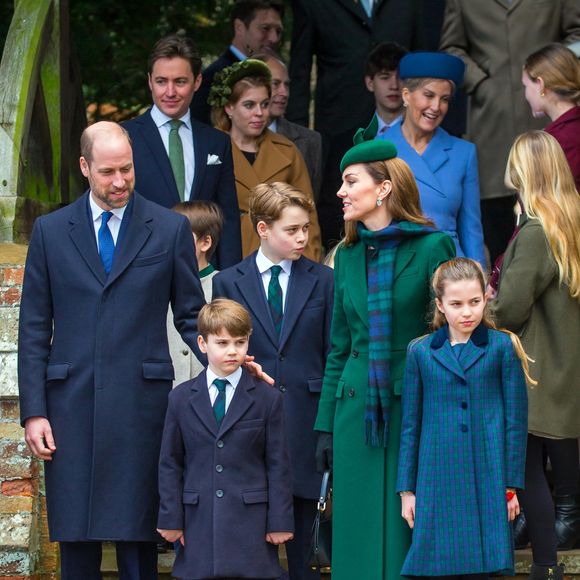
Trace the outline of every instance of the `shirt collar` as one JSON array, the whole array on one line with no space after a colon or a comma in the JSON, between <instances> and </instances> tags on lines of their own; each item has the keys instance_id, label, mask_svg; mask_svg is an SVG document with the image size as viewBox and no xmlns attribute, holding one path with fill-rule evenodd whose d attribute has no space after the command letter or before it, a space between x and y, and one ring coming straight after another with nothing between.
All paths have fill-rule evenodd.
<instances>
[{"instance_id":1,"label":"shirt collar","mask_svg":"<svg viewBox=\"0 0 580 580\"><path fill-rule=\"evenodd\" d=\"M89 203L93 222L100 218L102 214L106 211L110 211L120 220L122 220L124 213L126 209L127 205L120 208L116 208L108 210L104 210L94 202L92 190L89 195Z\"/></svg>"},{"instance_id":2,"label":"shirt collar","mask_svg":"<svg viewBox=\"0 0 580 580\"><path fill-rule=\"evenodd\" d=\"M158 128L170 122L173 119L167 115L160 110L155 104L150 111L151 117ZM188 129L192 130L191 122L191 118L190 109L188 108L186 112L180 119Z\"/></svg>"},{"instance_id":3,"label":"shirt collar","mask_svg":"<svg viewBox=\"0 0 580 580\"><path fill-rule=\"evenodd\" d=\"M388 129L401 122L402 118L402 114L397 117L391 122L387 124L380 116L378 112L374 112L378 122L378 126L377 135L381 135L385 133Z\"/></svg>"},{"instance_id":4,"label":"shirt collar","mask_svg":"<svg viewBox=\"0 0 580 580\"><path fill-rule=\"evenodd\" d=\"M243 53L237 48L232 44L229 46L229 50L241 61L244 61L249 57Z\"/></svg>"},{"instance_id":5,"label":"shirt collar","mask_svg":"<svg viewBox=\"0 0 580 580\"><path fill-rule=\"evenodd\" d=\"M288 275L290 275L292 267L292 260L288 259L282 260L279 264L275 264L268 258L264 254L260 247L256 255L256 264L259 272L262 274L269 270L272 266L277 265L281 266L282 270Z\"/></svg>"},{"instance_id":6,"label":"shirt collar","mask_svg":"<svg viewBox=\"0 0 580 580\"><path fill-rule=\"evenodd\" d=\"M277 133L277 119L274 119L269 125L268 127L272 132Z\"/></svg>"},{"instance_id":7,"label":"shirt collar","mask_svg":"<svg viewBox=\"0 0 580 580\"><path fill-rule=\"evenodd\" d=\"M241 378L242 374L242 368L240 367L235 371L229 375L224 377L221 377L214 373L209 367L207 367L206 376L208 389L213 383L216 378L227 380L234 390L237 386Z\"/></svg>"}]
</instances>

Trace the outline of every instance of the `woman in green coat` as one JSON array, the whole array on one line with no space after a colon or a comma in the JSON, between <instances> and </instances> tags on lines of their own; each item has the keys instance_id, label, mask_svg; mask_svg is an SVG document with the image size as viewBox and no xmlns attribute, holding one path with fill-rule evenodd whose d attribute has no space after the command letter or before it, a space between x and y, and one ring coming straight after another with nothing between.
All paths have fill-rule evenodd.
<instances>
[{"instance_id":1,"label":"woman in green coat","mask_svg":"<svg viewBox=\"0 0 580 580\"><path fill-rule=\"evenodd\" d=\"M333 537L332 580L394 580L400 578L400 571L410 543L410 531L401 516L400 501L395 490L397 471L401 416L400 399L407 346L410 340L427 332L427 318L430 302L430 277L439 264L455 256L455 246L450 237L435 230L432 222L422 215L416 183L407 164L397 157L394 145L387 141L367 141L356 145L346 153L341 163L343 183L337 195L342 199L346 234L335 256L335 300L331 335L333 344L328 359L315 429L319 432L317 463L319 469L333 468Z\"/></svg>"}]
</instances>

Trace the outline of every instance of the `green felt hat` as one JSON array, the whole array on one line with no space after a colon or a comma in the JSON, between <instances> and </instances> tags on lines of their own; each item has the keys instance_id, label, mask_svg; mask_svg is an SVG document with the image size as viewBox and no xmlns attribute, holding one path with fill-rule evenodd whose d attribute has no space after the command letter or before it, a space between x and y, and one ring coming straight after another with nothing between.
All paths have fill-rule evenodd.
<instances>
[{"instance_id":1,"label":"green felt hat","mask_svg":"<svg viewBox=\"0 0 580 580\"><path fill-rule=\"evenodd\" d=\"M340 164L340 168L341 174L348 165L359 163L366 163L385 160L393 158L397 156L397 150L395 146L391 141L385 140L364 140L366 131L370 128L365 129L359 129L355 135L355 145L348 150L343 157ZM372 128L370 132L372 135Z\"/></svg>"}]
</instances>

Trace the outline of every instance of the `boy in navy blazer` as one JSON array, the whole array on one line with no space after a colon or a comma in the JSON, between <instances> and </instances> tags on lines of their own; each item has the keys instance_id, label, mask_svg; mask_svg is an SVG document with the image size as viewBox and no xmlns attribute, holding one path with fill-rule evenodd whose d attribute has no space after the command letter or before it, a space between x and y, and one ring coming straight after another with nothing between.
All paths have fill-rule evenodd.
<instances>
[{"instance_id":1,"label":"boy in navy blazer","mask_svg":"<svg viewBox=\"0 0 580 580\"><path fill-rule=\"evenodd\" d=\"M173 572L176 577L190 580L238 578L278 579L282 572L278 562L277 546L293 538L293 525L291 477L282 406L282 398L279 392L251 376L242 368L247 352L252 325L249 314L239 303L222 298L204 306L198 317L198 346L208 357L208 368L197 377L178 386L170 393L159 462L159 483L160 503L158 531L169 542L181 541L183 548L177 551Z\"/></svg>"},{"instance_id":2,"label":"boy in navy blazer","mask_svg":"<svg viewBox=\"0 0 580 580\"><path fill-rule=\"evenodd\" d=\"M167 208L171 208L181 201L202 200L213 201L220 207L224 215L224 233L213 260L215 266L220 269L236 264L242 258L239 209L235 187L230 139L228 135L196 120L191 117L189 106L202 81L200 54L192 40L182 35L178 34L166 37L158 41L149 57L149 70L148 79L154 104L147 112L123 124L132 140L137 189L144 197Z\"/></svg>"},{"instance_id":3,"label":"boy in navy blazer","mask_svg":"<svg viewBox=\"0 0 580 580\"><path fill-rule=\"evenodd\" d=\"M316 440L313 427L317 412L326 358L329 349L333 296L333 273L331 269L308 259L302 255L308 239L309 215L313 210L313 203L304 193L285 183L275 182L271 184L260 184L254 188L250 202L250 217L261 241L260 249L235 266L220 272L214 279L213 297L230 297L245 306L251 314L254 330L250 339L249 352L262 364L264 371L274 378L276 388L283 394L284 412L292 469L295 539L286 545L290 580L319 579L321 575L307 566L307 557L321 478L316 472L315 459Z\"/></svg>"}]
</instances>

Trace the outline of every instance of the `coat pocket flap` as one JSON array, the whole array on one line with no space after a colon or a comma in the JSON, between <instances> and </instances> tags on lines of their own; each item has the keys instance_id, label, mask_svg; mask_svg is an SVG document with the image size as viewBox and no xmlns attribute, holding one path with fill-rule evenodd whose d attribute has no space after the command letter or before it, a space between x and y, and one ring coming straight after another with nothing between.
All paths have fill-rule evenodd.
<instances>
[{"instance_id":1,"label":"coat pocket flap","mask_svg":"<svg viewBox=\"0 0 580 580\"><path fill-rule=\"evenodd\" d=\"M142 366L143 370L143 376L145 379L164 380L173 380L175 377L173 365L171 362L167 362L159 361L153 362L143 362Z\"/></svg>"},{"instance_id":2,"label":"coat pocket flap","mask_svg":"<svg viewBox=\"0 0 580 580\"><path fill-rule=\"evenodd\" d=\"M67 378L69 374L70 364L68 363L48 363L46 371L46 381L55 380L63 380Z\"/></svg>"},{"instance_id":3,"label":"coat pocket flap","mask_svg":"<svg viewBox=\"0 0 580 580\"><path fill-rule=\"evenodd\" d=\"M183 504L186 504L195 505L199 503L199 492L193 491L183 491L182 498Z\"/></svg>"},{"instance_id":4,"label":"coat pocket flap","mask_svg":"<svg viewBox=\"0 0 580 580\"><path fill-rule=\"evenodd\" d=\"M166 260L168 256L168 252L164 250L163 252L156 254L148 256L144 256L137 258L133 262L133 266L138 267L151 265L162 261Z\"/></svg>"},{"instance_id":5,"label":"coat pocket flap","mask_svg":"<svg viewBox=\"0 0 580 580\"><path fill-rule=\"evenodd\" d=\"M243 491L242 496L244 504L268 503L268 490L252 490L250 491Z\"/></svg>"},{"instance_id":6,"label":"coat pocket flap","mask_svg":"<svg viewBox=\"0 0 580 580\"><path fill-rule=\"evenodd\" d=\"M315 379L308 379L308 388L310 392L315 393L320 393L322 390L322 386L323 380L322 378L319 378Z\"/></svg>"}]
</instances>

